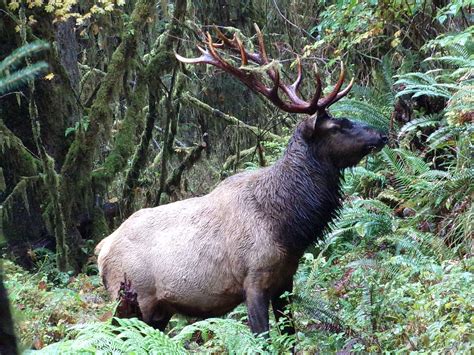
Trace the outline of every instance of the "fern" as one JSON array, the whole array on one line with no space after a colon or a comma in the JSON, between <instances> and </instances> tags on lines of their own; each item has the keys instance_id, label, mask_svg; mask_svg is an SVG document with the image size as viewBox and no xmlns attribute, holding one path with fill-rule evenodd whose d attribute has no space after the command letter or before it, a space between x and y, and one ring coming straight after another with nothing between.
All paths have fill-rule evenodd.
<instances>
[{"instance_id":1,"label":"fern","mask_svg":"<svg viewBox=\"0 0 474 355\"><path fill-rule=\"evenodd\" d=\"M343 324L343 322L331 305L327 302L318 297L313 296L305 292L301 292L293 297L294 302L297 309L305 314L309 318L318 322L321 330L329 331L339 333L344 331L346 327Z\"/></svg>"},{"instance_id":2,"label":"fern","mask_svg":"<svg viewBox=\"0 0 474 355\"><path fill-rule=\"evenodd\" d=\"M8 72L14 71L20 64L22 60L49 48L49 44L43 41L36 41L29 44L23 46L17 49L0 62L0 76L4 76L8 74Z\"/></svg>"},{"instance_id":3,"label":"fern","mask_svg":"<svg viewBox=\"0 0 474 355\"><path fill-rule=\"evenodd\" d=\"M266 340L262 337L255 337L251 332L248 326L236 320L230 319L211 318L202 321L196 322L183 328L173 339L182 345L190 340L198 332L205 342L204 347L212 352L226 352L230 354L244 353L253 354L259 354L264 353L267 345Z\"/></svg>"},{"instance_id":4,"label":"fern","mask_svg":"<svg viewBox=\"0 0 474 355\"><path fill-rule=\"evenodd\" d=\"M134 318L128 319L112 318L114 319L106 323L96 323L74 327L70 336L74 336L74 339L65 340L46 347L34 353L47 354L75 354L79 353L88 354L102 353L125 354L131 353L138 354L186 354L184 347L178 342L170 338L163 333Z\"/></svg>"},{"instance_id":5,"label":"fern","mask_svg":"<svg viewBox=\"0 0 474 355\"><path fill-rule=\"evenodd\" d=\"M355 100L347 99L339 102L333 106L332 110L336 115L341 116L347 116L357 120L359 120L369 124L384 131L388 131L390 116L384 113L378 108L366 102Z\"/></svg>"},{"instance_id":6,"label":"fern","mask_svg":"<svg viewBox=\"0 0 474 355\"><path fill-rule=\"evenodd\" d=\"M438 126L440 124L440 120L439 117L435 116L424 116L426 117L422 117L415 119L412 120L407 123L399 130L398 135L398 139L400 140L404 136L410 133L415 132L423 128L427 128L434 127Z\"/></svg>"},{"instance_id":7,"label":"fern","mask_svg":"<svg viewBox=\"0 0 474 355\"><path fill-rule=\"evenodd\" d=\"M38 52L49 48L48 44L42 41L37 41L30 44L20 47L2 61L0 63L0 94L13 90L19 86L33 79L40 74L45 71L48 67L47 63L43 62L39 62L25 67L21 69L17 70L22 60Z\"/></svg>"},{"instance_id":8,"label":"fern","mask_svg":"<svg viewBox=\"0 0 474 355\"><path fill-rule=\"evenodd\" d=\"M25 83L31 80L41 73L45 71L48 67L47 63L41 62L40 63L36 63L27 67L6 75L0 79L0 94L11 91Z\"/></svg>"}]
</instances>

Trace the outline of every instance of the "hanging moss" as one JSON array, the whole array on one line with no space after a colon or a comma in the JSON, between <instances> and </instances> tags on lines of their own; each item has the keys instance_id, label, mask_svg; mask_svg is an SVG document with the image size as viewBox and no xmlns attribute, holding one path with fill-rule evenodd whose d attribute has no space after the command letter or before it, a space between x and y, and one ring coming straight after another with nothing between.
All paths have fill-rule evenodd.
<instances>
[{"instance_id":1,"label":"hanging moss","mask_svg":"<svg viewBox=\"0 0 474 355\"><path fill-rule=\"evenodd\" d=\"M122 197L122 201L124 201L124 215L127 216L131 213L134 200L132 192L137 185L138 177L146 162L148 148L157 114L156 111L156 98L153 92L149 89L149 110L146 121L146 125L141 137L140 142L134 154L131 166L126 176Z\"/></svg>"},{"instance_id":2,"label":"hanging moss","mask_svg":"<svg viewBox=\"0 0 474 355\"><path fill-rule=\"evenodd\" d=\"M136 136L137 128L144 127L144 118L142 110L145 105L145 101L147 97L146 83L144 77L139 73L137 77L137 85L135 90L131 96L131 103L127 110L116 138L113 150L107 157L103 165L93 172L93 182L96 189L105 190L106 185L110 183L117 174L122 171L127 164L128 160L133 153L137 140Z\"/></svg>"},{"instance_id":3,"label":"hanging moss","mask_svg":"<svg viewBox=\"0 0 474 355\"><path fill-rule=\"evenodd\" d=\"M123 40L115 50L109 63L107 72L103 79L89 113L89 124L87 130L81 129L76 134L75 139L68 152L62 169L61 200L65 218L68 224L67 229L70 230L77 229L77 224L81 215L85 214L92 217L94 190L92 186L92 171L95 154L98 149L101 135L109 137L111 129L113 113L111 107L111 103L115 102L120 91L122 79L129 65L137 53L137 44L141 39L141 35L146 24L144 20L153 14L155 1L149 0L139 0L135 5L130 21L122 36Z\"/></svg>"},{"instance_id":4,"label":"hanging moss","mask_svg":"<svg viewBox=\"0 0 474 355\"><path fill-rule=\"evenodd\" d=\"M243 122L234 116L225 113L219 110L212 107L198 99L192 96L188 93L183 93L182 99L186 102L218 119L224 120L230 124L234 124L240 128L249 130L258 136L262 134L261 130L257 127L249 125ZM264 138L268 141L281 141L282 137L270 132L265 132Z\"/></svg>"},{"instance_id":5,"label":"hanging moss","mask_svg":"<svg viewBox=\"0 0 474 355\"><path fill-rule=\"evenodd\" d=\"M39 183L40 179L38 175L39 167L39 162L23 144L21 140L12 133L4 124L0 119L0 165L3 172L3 185L1 190L3 211L2 216L0 216L0 223L3 227L3 232L7 241L13 246L23 244L25 240L34 240L40 237L46 228L41 220L41 214L35 213L39 208L39 199L36 197L41 195L42 187ZM28 227L33 224L36 225L34 229ZM35 196L30 195L35 190Z\"/></svg>"},{"instance_id":6,"label":"hanging moss","mask_svg":"<svg viewBox=\"0 0 474 355\"><path fill-rule=\"evenodd\" d=\"M110 232L110 231L102 209L102 208L98 207L94 207L92 213L92 232L91 232L93 240L97 242L101 240L111 233Z\"/></svg>"},{"instance_id":7,"label":"hanging moss","mask_svg":"<svg viewBox=\"0 0 474 355\"><path fill-rule=\"evenodd\" d=\"M13 174L18 178L12 180L16 180L21 176L35 175L39 166L39 162L23 144L21 140L12 132L6 127L2 120L0 120L0 156L2 163L2 165L8 161L14 161L15 169L8 169L8 174Z\"/></svg>"}]
</instances>

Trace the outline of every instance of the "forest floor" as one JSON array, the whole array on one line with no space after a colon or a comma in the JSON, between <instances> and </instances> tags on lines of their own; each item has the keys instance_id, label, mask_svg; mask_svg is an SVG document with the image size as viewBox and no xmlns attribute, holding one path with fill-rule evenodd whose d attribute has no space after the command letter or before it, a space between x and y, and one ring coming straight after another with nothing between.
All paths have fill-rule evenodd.
<instances>
[{"instance_id":1,"label":"forest floor","mask_svg":"<svg viewBox=\"0 0 474 355\"><path fill-rule=\"evenodd\" d=\"M53 273L47 267L47 259L43 259L37 271L33 273L26 270L10 261L3 261L4 269L6 276L6 286L9 292L9 297L12 304L12 311L18 327L18 333L22 347L40 349L47 345L61 340L66 337L68 329L74 325L102 321L111 318L115 303L108 300L108 296L98 275L90 276L82 274L72 277L66 274L57 272Z\"/></svg>"}]
</instances>

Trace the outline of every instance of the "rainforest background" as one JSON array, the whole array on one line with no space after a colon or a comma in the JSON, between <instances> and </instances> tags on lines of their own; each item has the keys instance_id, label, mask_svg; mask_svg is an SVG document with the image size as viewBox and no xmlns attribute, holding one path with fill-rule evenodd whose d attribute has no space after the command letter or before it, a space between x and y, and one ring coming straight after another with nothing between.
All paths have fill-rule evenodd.
<instances>
[{"instance_id":1,"label":"rainforest background","mask_svg":"<svg viewBox=\"0 0 474 355\"><path fill-rule=\"evenodd\" d=\"M473 80L474 76L473 7L469 0L348 0L326 1L278 0L245 1L57 0L10 0L0 2L0 234L1 256L0 299L8 292L9 304L2 300L0 314L12 314L19 351L31 349L46 353L114 351L118 353L182 353L191 352L236 353L335 352L418 352L469 353L473 346L473 180L472 155L474 108ZM184 66L175 59L174 52L193 58L205 31L213 32L213 24L229 35L236 33L249 48L256 44L254 22L262 29L270 56L277 60L286 79L296 77L296 55L301 56L305 78L300 92L306 97L313 91L313 63L329 89L337 78L341 59L357 82L350 95L330 108L333 115L363 121L390 134L390 145L344 174L345 203L339 217L323 239L306 252L296 276L293 307L296 336L281 335L281 324L271 326L270 341L252 335L247 329L243 305L224 318L199 320L174 317L166 333L158 332L136 319L112 319L117 302L107 298L97 272L94 246L137 209L206 194L221 180L237 172L269 165L280 157L300 116L280 112L227 74L208 66ZM15 352L8 320L0 326L0 340L11 339L4 351Z\"/></svg>"}]
</instances>

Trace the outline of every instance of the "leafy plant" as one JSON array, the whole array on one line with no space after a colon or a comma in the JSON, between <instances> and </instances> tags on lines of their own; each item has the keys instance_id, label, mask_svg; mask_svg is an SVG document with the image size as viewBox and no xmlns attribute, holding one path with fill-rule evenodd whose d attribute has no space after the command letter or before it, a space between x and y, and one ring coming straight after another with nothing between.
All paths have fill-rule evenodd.
<instances>
[{"instance_id":1,"label":"leafy plant","mask_svg":"<svg viewBox=\"0 0 474 355\"><path fill-rule=\"evenodd\" d=\"M99 352L119 354L131 353L140 354L186 354L185 349L178 342L171 339L163 333L149 326L135 318L127 319L114 318L109 321L104 323L95 323L79 326L75 326L70 334L74 339L66 340L53 344L35 353L48 354L71 354L80 352L82 354L95 354Z\"/></svg>"},{"instance_id":2,"label":"leafy plant","mask_svg":"<svg viewBox=\"0 0 474 355\"><path fill-rule=\"evenodd\" d=\"M21 67L25 59L39 52L49 48L49 44L43 41L36 41L18 48L8 56L0 62L0 94L13 90L19 86L33 79L45 71L48 67L47 63L41 61L27 66Z\"/></svg>"}]
</instances>

